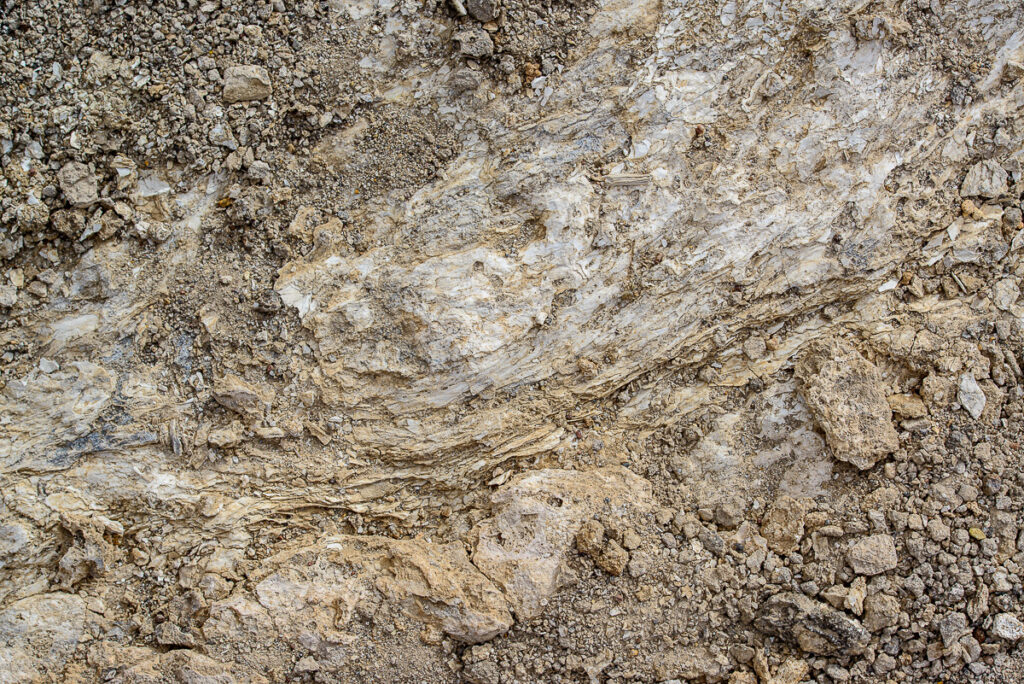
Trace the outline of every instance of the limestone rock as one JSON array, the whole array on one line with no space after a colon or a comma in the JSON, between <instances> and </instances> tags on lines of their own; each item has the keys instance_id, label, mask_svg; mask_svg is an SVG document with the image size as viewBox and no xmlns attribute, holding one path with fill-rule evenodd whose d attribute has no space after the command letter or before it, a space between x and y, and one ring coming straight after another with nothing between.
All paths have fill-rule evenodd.
<instances>
[{"instance_id":1,"label":"limestone rock","mask_svg":"<svg viewBox=\"0 0 1024 684\"><path fill-rule=\"evenodd\" d=\"M57 176L61 189L70 204L76 207L84 207L98 201L98 189L96 179L87 165L79 162L69 162L60 169Z\"/></svg>"},{"instance_id":2,"label":"limestone rock","mask_svg":"<svg viewBox=\"0 0 1024 684\"><path fill-rule=\"evenodd\" d=\"M843 600L843 606L855 615L862 616L864 609L864 603L867 593L866 581L863 576L858 576L851 584ZM866 626L871 632L870 627Z\"/></svg>"},{"instance_id":3,"label":"limestone rock","mask_svg":"<svg viewBox=\"0 0 1024 684\"><path fill-rule=\"evenodd\" d=\"M772 550L781 555L787 555L796 549L803 537L804 531L804 520L805 506L801 501L784 495L777 498L773 503L762 520L761 533Z\"/></svg>"},{"instance_id":4,"label":"limestone rock","mask_svg":"<svg viewBox=\"0 0 1024 684\"><path fill-rule=\"evenodd\" d=\"M1024 624L1014 615L1007 613L1001 613L993 616L991 631L993 635L1006 641L1018 641L1024 634Z\"/></svg>"},{"instance_id":5,"label":"limestone rock","mask_svg":"<svg viewBox=\"0 0 1024 684\"><path fill-rule=\"evenodd\" d=\"M898 560L893 538L888 535L876 534L855 541L847 551L846 559L853 570L859 575L871 576L883 573L896 568Z\"/></svg>"},{"instance_id":6,"label":"limestone rock","mask_svg":"<svg viewBox=\"0 0 1024 684\"><path fill-rule=\"evenodd\" d=\"M651 505L651 485L647 482L621 467L606 467L590 471L544 470L531 472L518 477L500 488L492 497L492 516L478 524L474 530L475 542L472 559L478 568L503 589L517 618L529 619L541 613L544 601L556 591L566 578L565 557L585 520L599 513L618 513L628 509L647 510ZM604 554L595 531L583 537L585 548L595 547L595 553ZM618 558L609 558L608 567L620 571L621 554L615 554Z\"/></svg>"},{"instance_id":7,"label":"limestone rock","mask_svg":"<svg viewBox=\"0 0 1024 684\"><path fill-rule=\"evenodd\" d=\"M720 528L729 530L737 528L744 520L747 509L743 501L738 498L734 497L718 504L715 509L714 513L715 521Z\"/></svg>"},{"instance_id":8,"label":"limestone rock","mask_svg":"<svg viewBox=\"0 0 1024 684\"><path fill-rule=\"evenodd\" d=\"M267 99L272 93L272 84L268 73L265 68L255 65L232 66L225 69L224 80L223 97L226 102L231 103Z\"/></svg>"},{"instance_id":9,"label":"limestone rock","mask_svg":"<svg viewBox=\"0 0 1024 684\"><path fill-rule=\"evenodd\" d=\"M904 418L920 418L928 415L928 408L919 396L912 394L896 394L890 395L887 399L890 407L894 413Z\"/></svg>"},{"instance_id":10,"label":"limestone rock","mask_svg":"<svg viewBox=\"0 0 1024 684\"><path fill-rule=\"evenodd\" d=\"M103 447L104 440L91 432L93 424L107 405L114 390L116 376L103 367L89 361L76 361L55 372L41 375L32 374L11 380L0 391L0 415L7 419L0 421L0 472L20 470L49 471L65 469L73 463L79 454ZM91 327L93 321L85 320L78 323L84 328Z\"/></svg>"},{"instance_id":11,"label":"limestone rock","mask_svg":"<svg viewBox=\"0 0 1024 684\"><path fill-rule=\"evenodd\" d=\"M619 0L539 6L507 0L501 26L479 26L497 7L488 0L427 7L359 2L38 3L7 28L32 35L6 52L0 71L16 79L0 115L0 261L0 339L0 607L26 611L0 619L0 674L19 680L231 681L256 673L271 681L446 681L467 680L653 680L657 661L687 660L673 673L707 680L729 675L703 631L767 651L774 667L791 655L748 627L773 586L805 593L788 601L802 621L775 628L817 650L862 643L848 623L830 642L815 596L864 609L864 629L892 629L896 577L855 575L841 564L849 542L870 530L891 530L926 579L907 634L886 635L868 658L811 659L814 677L840 682L915 676L988 660L995 646L965 633L944 654L930 610L964 610L981 635L1019 596L1017 464L1020 361L1018 197L1002 190L999 168L982 167L974 198L958 197L957 184L986 153L1019 183L1022 86L1007 81L1021 61L1020 2L809 0L761 3ZM895 443L881 402L865 402L856 376L865 362L844 346L821 353L812 370L790 381L791 360L813 356L815 341L856 333L887 365L879 393L918 391L928 407L899 403L904 454L869 479L893 479L895 500L855 500L869 485L823 459L823 439L870 466ZM593 561L624 576L587 578L592 613L555 625L536 619L473 666L451 642L482 639L539 610L576 562L575 530L595 516L607 526ZM87 673L82 644L55 647L37 617L43 609L90 639L196 647L197 653L122 652L110 672ZM523 472L625 462L650 474L668 511L644 512L651 493L643 480ZM972 372L986 395L985 430L947 412L962 373ZM915 484L947 476L981 492L956 507ZM766 492L816 497L814 513L782 499L764 516ZM124 519L129 538L72 520ZM749 510L714 509L726 494L741 493ZM112 622L91 630L77 599ZM213 431L237 419L250 443ZM52 601L53 586L73 587L81 596ZM338 531L405 538L358 541ZM951 531L928 526L938 506ZM558 645L562 664L535 654ZM686 642L655 652L666 635Z\"/></svg>"},{"instance_id":12,"label":"limestone rock","mask_svg":"<svg viewBox=\"0 0 1024 684\"><path fill-rule=\"evenodd\" d=\"M0 283L0 307L7 308L13 307L18 302L18 291L16 287L12 285L4 283Z\"/></svg>"},{"instance_id":13,"label":"limestone rock","mask_svg":"<svg viewBox=\"0 0 1024 684\"><path fill-rule=\"evenodd\" d=\"M596 565L606 572L614 576L620 576L625 569L629 561L629 553L624 549L614 540L609 540L601 552L595 559Z\"/></svg>"},{"instance_id":14,"label":"limestone rock","mask_svg":"<svg viewBox=\"0 0 1024 684\"><path fill-rule=\"evenodd\" d=\"M197 644L195 637L178 626L169 622L158 624L154 632L157 643L164 646L172 646L190 648L194 648Z\"/></svg>"},{"instance_id":15,"label":"limestone rock","mask_svg":"<svg viewBox=\"0 0 1024 684\"><path fill-rule=\"evenodd\" d=\"M1006 192L1008 188L1007 182L1008 174L995 160L985 160L974 165L967 173L961 186L960 192L963 197L973 197L978 196L986 198L994 198Z\"/></svg>"},{"instance_id":16,"label":"limestone rock","mask_svg":"<svg viewBox=\"0 0 1024 684\"><path fill-rule=\"evenodd\" d=\"M241 424L236 421L230 425L214 430L209 433L207 440L210 445L219 448L230 448L238 445L243 440L242 428Z\"/></svg>"},{"instance_id":17,"label":"limestone rock","mask_svg":"<svg viewBox=\"0 0 1024 684\"><path fill-rule=\"evenodd\" d=\"M688 681L699 681L711 683L725 681L733 667L728 658L723 653L714 651L706 646L696 645L672 650L656 670L659 681L676 681L681 680Z\"/></svg>"},{"instance_id":18,"label":"limestone rock","mask_svg":"<svg viewBox=\"0 0 1024 684\"><path fill-rule=\"evenodd\" d=\"M939 622L939 633L946 648L950 647L958 641L960 637L968 633L970 629L966 615L958 611L947 613Z\"/></svg>"},{"instance_id":19,"label":"limestone rock","mask_svg":"<svg viewBox=\"0 0 1024 684\"><path fill-rule=\"evenodd\" d=\"M67 513L61 516L61 525L71 537L72 542L58 563L57 576L60 586L65 589L71 589L85 578L102 576L110 566L113 556L113 548L104 538L104 526L82 516Z\"/></svg>"},{"instance_id":20,"label":"limestone rock","mask_svg":"<svg viewBox=\"0 0 1024 684\"><path fill-rule=\"evenodd\" d=\"M865 599L863 625L868 631L875 633L889 627L895 626L899 622L900 610L900 604L897 599L886 594L874 593Z\"/></svg>"},{"instance_id":21,"label":"limestone rock","mask_svg":"<svg viewBox=\"0 0 1024 684\"><path fill-rule=\"evenodd\" d=\"M993 287L993 292L992 296L993 302L998 309L1005 311L1010 311L1020 295L1020 288L1014 278L1005 278L996 282Z\"/></svg>"},{"instance_id":22,"label":"limestone rock","mask_svg":"<svg viewBox=\"0 0 1024 684\"><path fill-rule=\"evenodd\" d=\"M234 639L271 639L298 640L305 630L312 630L318 639L339 639L349 622L384 601L420 623L435 626L455 639L468 643L483 642L507 630L513 624L501 592L470 563L460 543L433 545L420 540L395 540L383 537L338 535L276 555L262 564L253 583L253 593L235 595L210 606L210 617L203 626L204 636L221 644L223 654L231 656Z\"/></svg>"},{"instance_id":23,"label":"limestone rock","mask_svg":"<svg viewBox=\"0 0 1024 684\"><path fill-rule=\"evenodd\" d=\"M580 553L587 555L593 560L596 566L612 575L617 576L621 575L629 561L629 553L617 541L610 539L605 539L604 527L597 520L589 520L584 523L576 534L576 546ZM626 543L626 534L636 535L630 531L623 535L623 542ZM635 544L639 544L638 538Z\"/></svg>"},{"instance_id":24,"label":"limestone rock","mask_svg":"<svg viewBox=\"0 0 1024 684\"><path fill-rule=\"evenodd\" d=\"M469 14L475 19L482 22L487 22L492 21L497 18L499 7L497 0L466 0L465 7Z\"/></svg>"},{"instance_id":25,"label":"limestone rock","mask_svg":"<svg viewBox=\"0 0 1024 684\"><path fill-rule=\"evenodd\" d=\"M492 39L487 32L477 27L472 27L463 30L455 34L454 38L458 43L462 54L471 57L478 59L488 57L493 54L494 46Z\"/></svg>"},{"instance_id":26,"label":"limestone rock","mask_svg":"<svg viewBox=\"0 0 1024 684\"><path fill-rule=\"evenodd\" d=\"M862 470L867 469L898 448L898 436L892 424L892 412L886 400L881 377L876 367L845 342L837 340L819 346L809 351L797 365L796 372L802 384L803 395L817 422L825 433L827 441L835 457L851 464Z\"/></svg>"},{"instance_id":27,"label":"limestone rock","mask_svg":"<svg viewBox=\"0 0 1024 684\"><path fill-rule=\"evenodd\" d=\"M957 398L962 407L975 419L980 418L985 408L987 401L987 397L975 379L972 373L965 373L960 376L957 394Z\"/></svg>"},{"instance_id":28,"label":"limestone rock","mask_svg":"<svg viewBox=\"0 0 1024 684\"><path fill-rule=\"evenodd\" d=\"M125 661L124 656L112 662L109 669L116 672L116 676L109 681L119 684L147 684L158 681L193 682L222 682L234 684L267 684L268 678L235 663L219 661L192 650L180 649L139 659Z\"/></svg>"},{"instance_id":29,"label":"limestone rock","mask_svg":"<svg viewBox=\"0 0 1024 684\"><path fill-rule=\"evenodd\" d=\"M591 556L595 556L599 555L604 546L605 541L604 537L605 533L603 525L599 522L595 520L587 520L580 528L575 537L577 549L582 553Z\"/></svg>"},{"instance_id":30,"label":"limestone rock","mask_svg":"<svg viewBox=\"0 0 1024 684\"><path fill-rule=\"evenodd\" d=\"M14 602L0 612L0 680L3 684L44 680L45 667L59 667L75 650L84 635L88 616L84 600L76 595L64 593L45 593L31 596Z\"/></svg>"},{"instance_id":31,"label":"limestone rock","mask_svg":"<svg viewBox=\"0 0 1024 684\"><path fill-rule=\"evenodd\" d=\"M824 604L797 593L785 593L772 596L760 608L755 623L758 628L797 644L804 651L821 655L843 653L856 655L862 652L869 642L870 634L859 622Z\"/></svg>"},{"instance_id":32,"label":"limestone rock","mask_svg":"<svg viewBox=\"0 0 1024 684\"><path fill-rule=\"evenodd\" d=\"M261 387L259 388L234 375L228 374L215 381L212 397L221 405L244 416L250 417L260 415L265 407L273 401L272 391Z\"/></svg>"}]
</instances>

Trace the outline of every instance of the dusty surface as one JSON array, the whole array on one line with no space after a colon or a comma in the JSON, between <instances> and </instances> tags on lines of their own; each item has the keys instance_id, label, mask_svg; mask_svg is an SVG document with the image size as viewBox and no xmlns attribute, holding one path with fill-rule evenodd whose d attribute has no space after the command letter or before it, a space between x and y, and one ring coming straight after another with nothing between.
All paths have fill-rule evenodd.
<instances>
[{"instance_id":1,"label":"dusty surface","mask_svg":"<svg viewBox=\"0 0 1024 684\"><path fill-rule=\"evenodd\" d=\"M1024 390L1024 263L1024 6L1004 0L872 2L445 1L9 3L0 24L0 681L600 682L1012 682L1024 679Z\"/></svg>"}]
</instances>

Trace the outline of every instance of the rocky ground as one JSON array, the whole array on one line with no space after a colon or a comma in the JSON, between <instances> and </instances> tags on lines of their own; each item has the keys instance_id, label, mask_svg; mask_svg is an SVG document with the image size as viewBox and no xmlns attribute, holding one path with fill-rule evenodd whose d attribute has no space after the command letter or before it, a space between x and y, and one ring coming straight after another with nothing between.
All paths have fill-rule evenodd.
<instances>
[{"instance_id":1,"label":"rocky ground","mask_svg":"<svg viewBox=\"0 0 1024 684\"><path fill-rule=\"evenodd\" d=\"M1000 0L717 1L647 0L412 0L65 2L7 2L0 23L0 682L733 682L1024 682L1024 221L1024 6Z\"/></svg>"}]
</instances>

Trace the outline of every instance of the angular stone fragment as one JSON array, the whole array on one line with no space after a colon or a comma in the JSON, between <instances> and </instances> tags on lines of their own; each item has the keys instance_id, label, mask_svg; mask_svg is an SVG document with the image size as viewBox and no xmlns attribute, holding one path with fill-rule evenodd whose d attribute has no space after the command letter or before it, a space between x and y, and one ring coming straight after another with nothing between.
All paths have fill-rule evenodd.
<instances>
[{"instance_id":1,"label":"angular stone fragment","mask_svg":"<svg viewBox=\"0 0 1024 684\"><path fill-rule=\"evenodd\" d=\"M896 568L898 562L896 549L892 536L877 534L857 540L847 551L847 561L856 574L871 576L883 573Z\"/></svg>"},{"instance_id":2,"label":"angular stone fragment","mask_svg":"<svg viewBox=\"0 0 1024 684\"><path fill-rule=\"evenodd\" d=\"M985 160L975 165L968 171L962 184L960 192L963 197L977 197L993 198L1005 193L1008 188L1007 184L1008 174L995 160Z\"/></svg>"},{"instance_id":3,"label":"angular stone fragment","mask_svg":"<svg viewBox=\"0 0 1024 684\"><path fill-rule=\"evenodd\" d=\"M460 51L463 55L479 59L493 55L494 45L492 40L487 32L477 27L472 27L459 32L454 36L454 40L458 42Z\"/></svg>"},{"instance_id":4,"label":"angular stone fragment","mask_svg":"<svg viewBox=\"0 0 1024 684\"><path fill-rule=\"evenodd\" d=\"M193 648L197 645L195 637L178 626L170 622L165 622L157 625L154 633L158 644L166 646Z\"/></svg>"},{"instance_id":5,"label":"angular stone fragment","mask_svg":"<svg viewBox=\"0 0 1024 684\"><path fill-rule=\"evenodd\" d=\"M629 553L613 540L609 540L603 550L595 559L595 564L604 571L614 576L620 576L625 569L629 561Z\"/></svg>"},{"instance_id":6,"label":"angular stone fragment","mask_svg":"<svg viewBox=\"0 0 1024 684\"><path fill-rule=\"evenodd\" d=\"M266 68L254 65L239 66L229 67L225 70L223 96L224 100L229 103L233 103L265 99L272 94L272 84Z\"/></svg>"},{"instance_id":7,"label":"angular stone fragment","mask_svg":"<svg viewBox=\"0 0 1024 684\"><path fill-rule=\"evenodd\" d=\"M103 576L110 567L114 551L104 538L102 526L82 516L64 513L61 517L61 527L67 531L73 540L57 564L57 578L61 587L69 590L86 578Z\"/></svg>"},{"instance_id":8,"label":"angular stone fragment","mask_svg":"<svg viewBox=\"0 0 1024 684\"><path fill-rule=\"evenodd\" d=\"M18 298L18 292L15 286L4 283L0 283L0 307L7 308L14 306L17 302Z\"/></svg>"},{"instance_id":9,"label":"angular stone fragment","mask_svg":"<svg viewBox=\"0 0 1024 684\"><path fill-rule=\"evenodd\" d=\"M970 631L966 615L961 612L951 612L942 618L939 622L939 632L945 647L949 648L960 639L959 638Z\"/></svg>"},{"instance_id":10,"label":"angular stone fragment","mask_svg":"<svg viewBox=\"0 0 1024 684\"><path fill-rule=\"evenodd\" d=\"M856 655L862 652L870 640L870 634L859 622L824 604L797 593L791 592L772 596L760 608L755 623L758 629L793 642L805 651L821 655L844 654Z\"/></svg>"},{"instance_id":11,"label":"angular stone fragment","mask_svg":"<svg viewBox=\"0 0 1024 684\"><path fill-rule=\"evenodd\" d=\"M998 638L1008 641L1018 641L1024 634L1024 626L1019 619L1008 613L1001 613L994 616L992 624L991 633Z\"/></svg>"},{"instance_id":12,"label":"angular stone fragment","mask_svg":"<svg viewBox=\"0 0 1024 684\"><path fill-rule=\"evenodd\" d=\"M241 442L243 437L241 425L236 421L230 425L210 432L207 441L210 445L219 448L230 448L236 446Z\"/></svg>"},{"instance_id":13,"label":"angular stone fragment","mask_svg":"<svg viewBox=\"0 0 1024 684\"><path fill-rule=\"evenodd\" d=\"M888 397L888 402L890 407L894 413L904 418L920 418L928 415L928 409L920 397L914 394L896 394Z\"/></svg>"},{"instance_id":14,"label":"angular stone fragment","mask_svg":"<svg viewBox=\"0 0 1024 684\"><path fill-rule=\"evenodd\" d=\"M724 653L712 650L703 644L673 649L667 653L662 661L658 665L655 671L658 681L682 681L720 682L725 681L733 667L728 658Z\"/></svg>"},{"instance_id":15,"label":"angular stone fragment","mask_svg":"<svg viewBox=\"0 0 1024 684\"><path fill-rule=\"evenodd\" d=\"M421 540L396 540L384 537L338 535L282 553L267 560L253 577L253 592L235 595L210 606L210 618L203 625L203 634L222 654L233 658L239 641L284 641L298 645L305 639L331 640L359 615L373 615L383 602L415 621L431 626L466 644L486 641L507 630L513 622L501 592L470 563L461 544L431 544Z\"/></svg>"},{"instance_id":16,"label":"angular stone fragment","mask_svg":"<svg viewBox=\"0 0 1024 684\"><path fill-rule=\"evenodd\" d=\"M864 471L899 447L898 435L892 424L892 411L887 403L882 380L877 368L844 341L834 340L820 345L808 351L797 365L796 374L801 383L804 399L824 433L834 456Z\"/></svg>"},{"instance_id":17,"label":"angular stone fragment","mask_svg":"<svg viewBox=\"0 0 1024 684\"><path fill-rule=\"evenodd\" d=\"M889 595L877 593L868 597L865 601L863 626L869 631L874 633L897 624L899 620L900 610L900 605L897 599Z\"/></svg>"},{"instance_id":18,"label":"angular stone fragment","mask_svg":"<svg viewBox=\"0 0 1024 684\"><path fill-rule=\"evenodd\" d=\"M714 512L715 523L721 528L726 529L734 529L742 523L745 517L746 507L743 501L736 496L718 504Z\"/></svg>"},{"instance_id":19,"label":"angular stone fragment","mask_svg":"<svg viewBox=\"0 0 1024 684\"><path fill-rule=\"evenodd\" d=\"M82 207L87 206L98 200L98 190L96 180L87 165L79 162L69 162L60 169L57 175L58 182L62 191L70 204L76 207Z\"/></svg>"},{"instance_id":20,"label":"angular stone fragment","mask_svg":"<svg viewBox=\"0 0 1024 684\"><path fill-rule=\"evenodd\" d=\"M216 380L214 386L212 395L215 401L228 409L245 416L253 416L261 414L264 406L273 400L272 390L264 390L256 387L237 376L228 374Z\"/></svg>"},{"instance_id":21,"label":"angular stone fragment","mask_svg":"<svg viewBox=\"0 0 1024 684\"><path fill-rule=\"evenodd\" d=\"M971 373L965 373L960 376L957 398L962 407L975 419L980 418L986 406L987 399L985 394Z\"/></svg>"},{"instance_id":22,"label":"angular stone fragment","mask_svg":"<svg viewBox=\"0 0 1024 684\"><path fill-rule=\"evenodd\" d=\"M767 541L769 547L775 552L781 555L787 555L796 549L803 537L804 531L804 524L803 517L805 510L803 503L788 496L780 496L773 503L764 517L761 528L761 534Z\"/></svg>"},{"instance_id":23,"label":"angular stone fragment","mask_svg":"<svg viewBox=\"0 0 1024 684\"><path fill-rule=\"evenodd\" d=\"M856 578L850 586L843 601L843 606L857 616L862 616L864 609L864 603L867 593L866 580L861 576Z\"/></svg>"},{"instance_id":24,"label":"angular stone fragment","mask_svg":"<svg viewBox=\"0 0 1024 684\"><path fill-rule=\"evenodd\" d=\"M604 528L601 523L595 520L588 520L581 527L576 535L576 545L580 553L590 556L596 556L600 554L604 544Z\"/></svg>"},{"instance_id":25,"label":"angular stone fragment","mask_svg":"<svg viewBox=\"0 0 1024 684\"><path fill-rule=\"evenodd\" d=\"M1020 288L1014 278L1005 278L996 282L993 287L992 298L994 305L999 309L1005 311L1009 311L1016 302L1020 295Z\"/></svg>"},{"instance_id":26,"label":"angular stone fragment","mask_svg":"<svg viewBox=\"0 0 1024 684\"><path fill-rule=\"evenodd\" d=\"M475 19L482 22L486 22L494 20L497 16L498 12L498 4L497 0L466 0L465 7L469 14Z\"/></svg>"},{"instance_id":27,"label":"angular stone fragment","mask_svg":"<svg viewBox=\"0 0 1024 684\"><path fill-rule=\"evenodd\" d=\"M568 572L565 566L566 555L584 521L600 513L617 516L627 509L643 511L649 509L652 495L650 483L620 467L606 467L586 472L552 469L530 472L503 486L492 498L494 515L475 526L473 562L488 577L501 586L518 618L528 619L540 614L544 604L565 580ZM587 550L596 547L598 558L604 559L605 548L595 526L578 540ZM607 571L622 570L624 551L620 554L613 549L607 560Z\"/></svg>"}]
</instances>

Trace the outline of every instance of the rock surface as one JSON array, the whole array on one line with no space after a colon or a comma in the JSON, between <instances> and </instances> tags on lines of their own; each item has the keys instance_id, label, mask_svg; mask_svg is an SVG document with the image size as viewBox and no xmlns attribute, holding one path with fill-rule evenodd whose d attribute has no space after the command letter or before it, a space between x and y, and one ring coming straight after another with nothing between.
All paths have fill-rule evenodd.
<instances>
[{"instance_id":1,"label":"rock surface","mask_svg":"<svg viewBox=\"0 0 1024 684\"><path fill-rule=\"evenodd\" d=\"M530 619L540 614L549 598L569 579L566 563L568 550L582 539L584 552L596 557L598 564L612 574L621 574L628 554L616 544L609 550L603 540L603 529L590 528L581 538L577 534L585 520L599 513L621 515L628 509L644 510L652 506L650 484L622 468L608 467L592 471L541 470L518 477L500 489L492 498L493 515L476 526L472 561L483 573L503 589L518 619Z\"/></svg>"},{"instance_id":2,"label":"rock surface","mask_svg":"<svg viewBox=\"0 0 1024 684\"><path fill-rule=\"evenodd\" d=\"M803 392L807 403L824 432L834 456L863 470L870 468L898 447L898 436L892 424L892 412L882 391L882 383L877 368L844 342L834 341L809 351L797 366L796 372L803 385Z\"/></svg>"},{"instance_id":3,"label":"rock surface","mask_svg":"<svg viewBox=\"0 0 1024 684\"><path fill-rule=\"evenodd\" d=\"M971 167L965 177L960 190L961 195L965 197L973 197L978 196L986 198L997 197L1008 190L1007 182L1008 176L1005 170L995 160L984 160Z\"/></svg>"},{"instance_id":4,"label":"rock surface","mask_svg":"<svg viewBox=\"0 0 1024 684\"><path fill-rule=\"evenodd\" d=\"M772 597L761 606L757 617L758 627L767 632L797 643L804 651L824 655L842 652L855 655L863 651L871 636L858 621L800 594L788 593Z\"/></svg>"},{"instance_id":5,"label":"rock surface","mask_svg":"<svg viewBox=\"0 0 1024 684\"><path fill-rule=\"evenodd\" d=\"M512 625L503 594L471 565L458 544L440 545L372 537L338 536L271 557L263 564L251 595L236 595L211 605L209 618L203 626L204 635L231 650L241 641L289 639L297 640L311 628L318 638L328 641L341 638L348 622L361 612L375 610L383 599L417 620L435 626L460 641L474 643L489 640ZM243 616L255 626L276 625L274 632L236 633L237 620Z\"/></svg>"},{"instance_id":6,"label":"rock surface","mask_svg":"<svg viewBox=\"0 0 1024 684\"><path fill-rule=\"evenodd\" d=\"M849 549L846 556L847 560L854 572L861 575L872 576L895 569L898 561L896 548L892 537L888 535L871 535L855 542Z\"/></svg>"},{"instance_id":7,"label":"rock surface","mask_svg":"<svg viewBox=\"0 0 1024 684\"><path fill-rule=\"evenodd\" d=\"M229 103L235 103L267 99L272 93L272 84L267 70L263 67L251 65L229 67L225 70L223 96L224 100Z\"/></svg>"},{"instance_id":8,"label":"rock surface","mask_svg":"<svg viewBox=\"0 0 1024 684\"><path fill-rule=\"evenodd\" d=\"M76 207L85 207L98 200L98 188L95 178L87 165L77 162L69 162L62 167L58 173L57 178L61 189L70 204Z\"/></svg>"},{"instance_id":9,"label":"rock surface","mask_svg":"<svg viewBox=\"0 0 1024 684\"><path fill-rule=\"evenodd\" d=\"M1020 302L1024 240L1024 7L1020 2L571 0L69 2L38 0L0 14L0 144L0 681L646 682L679 680L788 683L1024 681L1019 598L1024 592L1024 306Z\"/></svg>"}]
</instances>

